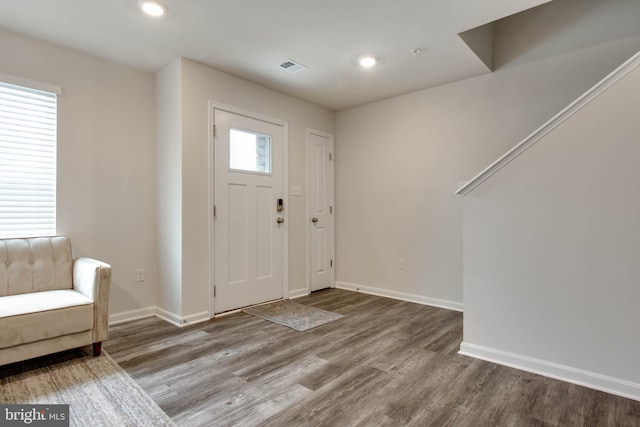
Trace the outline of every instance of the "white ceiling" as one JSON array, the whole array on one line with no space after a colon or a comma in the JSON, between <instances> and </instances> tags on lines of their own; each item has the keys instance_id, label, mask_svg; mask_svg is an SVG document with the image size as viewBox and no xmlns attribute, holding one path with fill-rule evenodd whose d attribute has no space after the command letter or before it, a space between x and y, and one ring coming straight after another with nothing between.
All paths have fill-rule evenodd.
<instances>
[{"instance_id":1,"label":"white ceiling","mask_svg":"<svg viewBox=\"0 0 640 427\"><path fill-rule=\"evenodd\" d=\"M46 40L114 61L152 72L157 71L178 57L185 57L246 79L334 110L342 109L490 72L457 34L549 1L545 0L234 0L164 0L170 9L168 15L160 19L147 17L141 13L135 0L0 0L0 27ZM284 71L277 66L286 59L292 59L310 68L295 75ZM365 53L380 57L380 64L372 69L360 69L356 60ZM413 48L425 49L418 55L411 54Z\"/></svg>"}]
</instances>

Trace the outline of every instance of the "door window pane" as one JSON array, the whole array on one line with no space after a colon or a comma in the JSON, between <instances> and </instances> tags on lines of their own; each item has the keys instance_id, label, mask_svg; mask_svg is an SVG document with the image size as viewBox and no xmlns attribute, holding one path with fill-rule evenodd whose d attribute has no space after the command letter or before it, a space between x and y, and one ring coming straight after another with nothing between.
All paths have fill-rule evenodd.
<instances>
[{"instance_id":1,"label":"door window pane","mask_svg":"<svg viewBox=\"0 0 640 427\"><path fill-rule=\"evenodd\" d=\"M230 144L229 148L230 158L230 169L237 170L269 174L271 171L271 136L258 134L247 131L235 129L230 129Z\"/></svg>"}]
</instances>

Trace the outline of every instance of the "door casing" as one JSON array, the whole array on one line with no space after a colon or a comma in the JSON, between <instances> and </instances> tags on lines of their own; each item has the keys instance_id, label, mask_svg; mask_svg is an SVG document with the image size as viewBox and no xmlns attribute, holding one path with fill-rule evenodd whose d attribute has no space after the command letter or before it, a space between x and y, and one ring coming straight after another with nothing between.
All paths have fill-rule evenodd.
<instances>
[{"instance_id":1,"label":"door casing","mask_svg":"<svg viewBox=\"0 0 640 427\"><path fill-rule=\"evenodd\" d=\"M330 150L333 154L333 159L330 170L330 187L331 187L329 204L333 207L333 213L331 216L332 227L332 232L330 250L330 255L333 262L333 268L331 268L331 282L330 287L335 287L335 271L336 267L335 252L335 166L335 152L334 135L311 128L307 128L306 135L306 147L307 165L306 163L307 183L306 221L307 227L307 288L309 293L312 292L311 250L310 246L311 242L312 225L311 220L311 201L309 196L310 192L309 189L314 178L311 175L311 163L312 159L310 153L310 135L316 135L330 139Z\"/></svg>"},{"instance_id":2,"label":"door casing","mask_svg":"<svg viewBox=\"0 0 640 427\"><path fill-rule=\"evenodd\" d=\"M215 126L215 111L219 110L274 124L283 127L283 188L284 208L283 251L283 298L287 300L289 286L288 257L288 226L289 222L288 177L288 122L286 121L214 101L209 101L209 131L208 164L209 198L208 208L209 240L209 305L210 319L215 317L214 293L215 279L215 235L214 216L215 194L215 136L214 132ZM240 309L222 313L221 315L232 314Z\"/></svg>"}]
</instances>

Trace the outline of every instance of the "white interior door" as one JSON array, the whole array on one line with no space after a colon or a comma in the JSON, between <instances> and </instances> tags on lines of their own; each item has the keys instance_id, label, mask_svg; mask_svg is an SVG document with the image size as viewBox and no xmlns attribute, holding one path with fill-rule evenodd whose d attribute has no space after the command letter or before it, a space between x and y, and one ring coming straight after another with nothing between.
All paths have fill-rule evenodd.
<instances>
[{"instance_id":1,"label":"white interior door","mask_svg":"<svg viewBox=\"0 0 640 427\"><path fill-rule=\"evenodd\" d=\"M333 136L320 132L309 130L307 134L308 180L308 202L309 222L310 286L312 291L330 287L333 282L334 223L333 214L333 178L334 174L333 163Z\"/></svg>"},{"instance_id":2,"label":"white interior door","mask_svg":"<svg viewBox=\"0 0 640 427\"><path fill-rule=\"evenodd\" d=\"M272 300L281 299L283 295L284 271L283 265L284 247L284 200L280 211L278 201L284 199L283 158L284 127L279 125L220 110L215 110L215 135L214 252L214 312L219 313Z\"/></svg>"}]
</instances>

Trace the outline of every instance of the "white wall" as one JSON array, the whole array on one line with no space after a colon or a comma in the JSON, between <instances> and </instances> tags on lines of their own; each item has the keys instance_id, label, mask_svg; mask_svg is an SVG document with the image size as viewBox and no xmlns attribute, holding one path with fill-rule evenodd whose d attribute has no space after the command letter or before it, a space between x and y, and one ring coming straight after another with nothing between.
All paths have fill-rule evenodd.
<instances>
[{"instance_id":1,"label":"white wall","mask_svg":"<svg viewBox=\"0 0 640 427\"><path fill-rule=\"evenodd\" d=\"M155 209L154 182L155 171L154 126L154 82L151 74L95 58L69 49L0 29L0 73L7 74L61 86L63 92L58 101L58 138L57 233L70 236L75 256L91 256L111 264L113 269L111 301L111 314L155 305L156 267ZM141 283L135 282L137 268L145 268L146 280Z\"/></svg>"},{"instance_id":2,"label":"white wall","mask_svg":"<svg viewBox=\"0 0 640 427\"><path fill-rule=\"evenodd\" d=\"M337 281L346 287L357 287L378 293L456 308L462 307L462 200L453 194L459 182L468 180L579 96L640 48L640 37L635 36L500 70L490 74L338 112L336 116L336 229ZM397 270L397 259L405 259L405 271Z\"/></svg>"},{"instance_id":3,"label":"white wall","mask_svg":"<svg viewBox=\"0 0 640 427\"><path fill-rule=\"evenodd\" d=\"M636 35L640 32L640 3L636 0L617 0L613 1L591 0L563 0L549 2L497 21L494 26L494 64L497 68L511 66L539 59Z\"/></svg>"},{"instance_id":4,"label":"white wall","mask_svg":"<svg viewBox=\"0 0 640 427\"><path fill-rule=\"evenodd\" d=\"M640 309L640 197L637 186L640 181L640 122L637 116L639 108L640 72L639 67L464 197L464 296L465 306L463 351L499 362L557 376L640 400Z\"/></svg>"},{"instance_id":5,"label":"white wall","mask_svg":"<svg viewBox=\"0 0 640 427\"><path fill-rule=\"evenodd\" d=\"M209 144L209 100L283 120L288 121L289 161L289 184L303 186L303 197L289 197L289 284L291 291L307 287L306 254L307 241L306 196L306 129L310 127L333 134L333 112L264 87L218 71L186 59L180 59L181 87L181 121L182 125L181 140L182 146L181 159L182 198L181 241L182 261L181 310L173 313L183 318L193 316L198 318L209 313L210 289L209 266L210 261L209 244Z\"/></svg>"},{"instance_id":6,"label":"white wall","mask_svg":"<svg viewBox=\"0 0 640 427\"><path fill-rule=\"evenodd\" d=\"M157 199L157 242L158 270L157 305L172 313L181 313L182 253L182 152L181 65L178 58L155 75L156 137L156 185L155 192Z\"/></svg>"},{"instance_id":7,"label":"white wall","mask_svg":"<svg viewBox=\"0 0 640 427\"><path fill-rule=\"evenodd\" d=\"M111 313L113 318L120 320L136 314L153 313L156 305L172 320L209 311L208 193L208 101L212 100L288 121L289 128L289 184L303 186L303 197L289 197L289 283L292 290L306 289L306 150L305 133L308 126L333 134L334 113L314 105L184 59L178 59L159 72L156 76L59 46L0 29L0 73L62 86L63 93L59 100L57 233L70 235L75 255L97 257L113 266ZM145 268L146 280L141 283L135 281L137 268Z\"/></svg>"}]
</instances>

